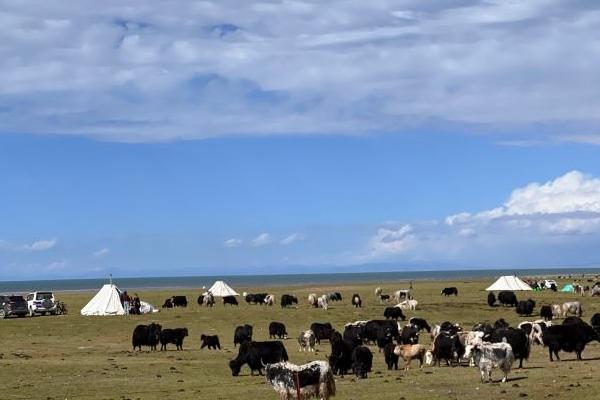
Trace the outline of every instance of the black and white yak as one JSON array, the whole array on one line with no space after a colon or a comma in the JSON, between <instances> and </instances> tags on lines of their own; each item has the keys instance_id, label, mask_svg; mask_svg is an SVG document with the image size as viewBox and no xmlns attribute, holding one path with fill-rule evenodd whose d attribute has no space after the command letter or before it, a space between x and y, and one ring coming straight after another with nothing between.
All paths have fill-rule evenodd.
<instances>
[{"instance_id":1,"label":"black and white yak","mask_svg":"<svg viewBox=\"0 0 600 400\"><path fill-rule=\"evenodd\" d=\"M503 342L490 344L488 343L480 343L473 345L467 345L465 351L464 358L469 358L473 357L475 364L480 370L482 383L487 382L491 382L491 373L494 368L500 369L503 373L502 382L506 382L509 371L510 372L514 359L513 351L509 343Z\"/></svg>"},{"instance_id":2,"label":"black and white yak","mask_svg":"<svg viewBox=\"0 0 600 400\"><path fill-rule=\"evenodd\" d=\"M336 392L335 380L331 369L328 363L324 361L313 361L303 365L297 365L287 362L282 362L265 365L265 370L266 380L273 388L278 393L281 400L289 400L308 399L313 398L321 400L327 400L331 397L335 396Z\"/></svg>"}]
</instances>

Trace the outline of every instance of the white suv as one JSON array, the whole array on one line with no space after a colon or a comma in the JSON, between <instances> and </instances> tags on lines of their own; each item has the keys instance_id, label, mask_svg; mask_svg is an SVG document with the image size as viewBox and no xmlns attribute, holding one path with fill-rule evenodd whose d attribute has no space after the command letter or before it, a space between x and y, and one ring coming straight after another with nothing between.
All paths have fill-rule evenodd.
<instances>
[{"instance_id":1,"label":"white suv","mask_svg":"<svg viewBox=\"0 0 600 400\"><path fill-rule=\"evenodd\" d=\"M34 292L27 295L26 299L30 316L34 316L36 314L46 315L47 312L53 315L56 314L56 304L54 296L52 292Z\"/></svg>"}]
</instances>

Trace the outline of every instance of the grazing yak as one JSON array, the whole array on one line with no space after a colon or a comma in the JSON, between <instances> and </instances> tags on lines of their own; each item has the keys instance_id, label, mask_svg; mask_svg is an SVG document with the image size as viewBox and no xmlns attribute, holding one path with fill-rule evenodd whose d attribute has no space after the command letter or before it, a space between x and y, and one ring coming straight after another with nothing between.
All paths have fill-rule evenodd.
<instances>
[{"instance_id":1,"label":"grazing yak","mask_svg":"<svg viewBox=\"0 0 600 400\"><path fill-rule=\"evenodd\" d=\"M287 333L285 325L283 323L274 321L269 324L268 330L269 332L269 338L274 339L276 338L281 339L287 339Z\"/></svg>"},{"instance_id":2,"label":"grazing yak","mask_svg":"<svg viewBox=\"0 0 600 400\"><path fill-rule=\"evenodd\" d=\"M308 331L304 331L300 332L298 339L298 342L300 349L299 351L305 351L314 352L316 340L314 332L311 330L306 330Z\"/></svg>"},{"instance_id":3,"label":"grazing yak","mask_svg":"<svg viewBox=\"0 0 600 400\"><path fill-rule=\"evenodd\" d=\"M418 359L420 362L420 368L422 368L426 352L426 350L424 346L420 344L404 344L394 347L394 354L401 357L404 362L404 369L407 370L409 369L411 361L414 359Z\"/></svg>"},{"instance_id":4,"label":"grazing yak","mask_svg":"<svg viewBox=\"0 0 600 400\"><path fill-rule=\"evenodd\" d=\"M401 308L397 307L386 307L383 314L386 319L392 319L396 320L401 319L402 321L406 320L406 318Z\"/></svg>"},{"instance_id":5,"label":"grazing yak","mask_svg":"<svg viewBox=\"0 0 600 400\"><path fill-rule=\"evenodd\" d=\"M361 345L355 347L352 353L352 370L356 377L360 379L366 379L368 376L368 372L371 372L373 356L369 348Z\"/></svg>"},{"instance_id":6,"label":"grazing yak","mask_svg":"<svg viewBox=\"0 0 600 400\"><path fill-rule=\"evenodd\" d=\"M343 339L349 341L353 342L355 345L359 345L363 343L364 329L365 324L360 321L359 324L353 323L345 325L343 335Z\"/></svg>"},{"instance_id":7,"label":"grazing yak","mask_svg":"<svg viewBox=\"0 0 600 400\"><path fill-rule=\"evenodd\" d=\"M490 292L487 297L487 302L488 306L493 307L495 307L496 299L496 297L493 292Z\"/></svg>"},{"instance_id":8,"label":"grazing yak","mask_svg":"<svg viewBox=\"0 0 600 400\"><path fill-rule=\"evenodd\" d=\"M426 352L426 363L429 365L435 365L440 366L441 360L444 360L448 366L453 362L458 362L464 353L464 348L459 339L458 335L449 333L445 331L441 331L434 339L432 348Z\"/></svg>"},{"instance_id":9,"label":"grazing yak","mask_svg":"<svg viewBox=\"0 0 600 400\"><path fill-rule=\"evenodd\" d=\"M183 344L184 338L188 336L188 328L176 328L174 329L165 329L161 330L160 335L161 351L167 350L167 344L171 343L176 345L176 350L183 350Z\"/></svg>"},{"instance_id":10,"label":"grazing yak","mask_svg":"<svg viewBox=\"0 0 600 400\"><path fill-rule=\"evenodd\" d=\"M340 292L332 292L327 295L327 296L329 300L334 301L342 301L342 296Z\"/></svg>"},{"instance_id":11,"label":"grazing yak","mask_svg":"<svg viewBox=\"0 0 600 400\"><path fill-rule=\"evenodd\" d=\"M172 296L172 303L173 307L187 307L188 303L187 298L186 296Z\"/></svg>"},{"instance_id":12,"label":"grazing yak","mask_svg":"<svg viewBox=\"0 0 600 400\"><path fill-rule=\"evenodd\" d=\"M514 292L510 291L501 291L498 295L498 300L501 304L505 306L516 307L518 304L517 298Z\"/></svg>"},{"instance_id":13,"label":"grazing yak","mask_svg":"<svg viewBox=\"0 0 600 400\"><path fill-rule=\"evenodd\" d=\"M548 347L549 359L554 362L553 355L560 361L558 351L575 352L578 360L582 360L582 353L586 345L593 340L600 341L599 334L589 324L583 322L551 326L544 330L543 335L544 346Z\"/></svg>"},{"instance_id":14,"label":"grazing yak","mask_svg":"<svg viewBox=\"0 0 600 400\"><path fill-rule=\"evenodd\" d=\"M442 290L440 294L445 296L447 297L453 295L457 296L458 294L458 289L455 287L447 287L443 289Z\"/></svg>"},{"instance_id":15,"label":"grazing yak","mask_svg":"<svg viewBox=\"0 0 600 400\"><path fill-rule=\"evenodd\" d=\"M403 327L400 333L400 337L399 342L401 344L414 344L418 343L419 337L419 329L415 326L410 324Z\"/></svg>"},{"instance_id":16,"label":"grazing yak","mask_svg":"<svg viewBox=\"0 0 600 400\"><path fill-rule=\"evenodd\" d=\"M391 299L390 295L384 294L386 295L383 294L379 295L380 302L383 303L384 301L387 302Z\"/></svg>"},{"instance_id":17,"label":"grazing yak","mask_svg":"<svg viewBox=\"0 0 600 400\"><path fill-rule=\"evenodd\" d=\"M345 340L336 340L331 342L331 353L328 358L329 363L335 375L339 375L343 376L348 373L348 371L352 369L352 354L355 347L358 347L353 342Z\"/></svg>"},{"instance_id":18,"label":"grazing yak","mask_svg":"<svg viewBox=\"0 0 600 400\"><path fill-rule=\"evenodd\" d=\"M285 308L286 307L291 306L294 304L298 304L298 301L296 296L287 294L283 294L280 302L281 308Z\"/></svg>"},{"instance_id":19,"label":"grazing yak","mask_svg":"<svg viewBox=\"0 0 600 400\"><path fill-rule=\"evenodd\" d=\"M203 295L203 300L202 304L207 307L211 306L210 307L214 306L215 303L214 296L212 293L208 292L207 293ZM237 304L237 299L236 302Z\"/></svg>"},{"instance_id":20,"label":"grazing yak","mask_svg":"<svg viewBox=\"0 0 600 400\"><path fill-rule=\"evenodd\" d=\"M517 314L521 316L528 316L532 315L536 304L535 300L529 299L524 301L519 301L515 309Z\"/></svg>"},{"instance_id":21,"label":"grazing yak","mask_svg":"<svg viewBox=\"0 0 600 400\"><path fill-rule=\"evenodd\" d=\"M430 326L425 319L416 317L412 317L408 320L409 324L414 326L419 330L417 331L425 330L429 333L431 332L431 328Z\"/></svg>"},{"instance_id":22,"label":"grazing yak","mask_svg":"<svg viewBox=\"0 0 600 400\"><path fill-rule=\"evenodd\" d=\"M364 341L371 342L377 342L377 339L383 335L387 336L388 335L397 340L400 336L400 333L398 324L396 321L388 320L368 320L364 325L361 336Z\"/></svg>"},{"instance_id":23,"label":"grazing yak","mask_svg":"<svg viewBox=\"0 0 600 400\"><path fill-rule=\"evenodd\" d=\"M265 376L267 381L279 395L280 400L298 400L298 394L303 399L308 399L313 398L321 400L327 400L336 394L335 380L330 367L326 361L313 361L300 366L287 362L282 362L265 365Z\"/></svg>"},{"instance_id":24,"label":"grazing yak","mask_svg":"<svg viewBox=\"0 0 600 400\"><path fill-rule=\"evenodd\" d=\"M398 301L402 299L409 299L411 298L410 289L402 289L398 290L394 293L393 298L397 300Z\"/></svg>"},{"instance_id":25,"label":"grazing yak","mask_svg":"<svg viewBox=\"0 0 600 400\"><path fill-rule=\"evenodd\" d=\"M215 349L221 349L219 338L217 335L206 335L202 334L200 338L201 342L201 349L208 347L209 351L211 349L217 350Z\"/></svg>"},{"instance_id":26,"label":"grazing yak","mask_svg":"<svg viewBox=\"0 0 600 400\"><path fill-rule=\"evenodd\" d=\"M327 295L323 295L317 299L317 302L318 308L323 308L321 309L327 310L328 308L328 300Z\"/></svg>"},{"instance_id":27,"label":"grazing yak","mask_svg":"<svg viewBox=\"0 0 600 400\"><path fill-rule=\"evenodd\" d=\"M309 305L315 308L318 308L318 298L316 294L313 293L308 295L308 301Z\"/></svg>"},{"instance_id":28,"label":"grazing yak","mask_svg":"<svg viewBox=\"0 0 600 400\"><path fill-rule=\"evenodd\" d=\"M256 294L246 294L245 299L245 301L249 304L262 305L266 304L265 300L268 295L267 293L260 293Z\"/></svg>"},{"instance_id":29,"label":"grazing yak","mask_svg":"<svg viewBox=\"0 0 600 400\"><path fill-rule=\"evenodd\" d=\"M330 322L322 323L315 322L311 324L310 329L314 333L316 341L320 346L320 340L329 340L334 330Z\"/></svg>"},{"instance_id":30,"label":"grazing yak","mask_svg":"<svg viewBox=\"0 0 600 400\"><path fill-rule=\"evenodd\" d=\"M265 297L264 301L267 306L273 306L275 303L275 296L271 294L270 294Z\"/></svg>"},{"instance_id":31,"label":"grazing yak","mask_svg":"<svg viewBox=\"0 0 600 400\"><path fill-rule=\"evenodd\" d=\"M475 365L479 368L481 376L481 383L492 382L491 373L494 368L499 368L503 373L502 382L506 382L508 374L514 361L514 356L510 344L503 342L490 344L488 343L478 343L474 345L467 345L465 351L465 358L473 358Z\"/></svg>"},{"instance_id":32,"label":"grazing yak","mask_svg":"<svg viewBox=\"0 0 600 400\"><path fill-rule=\"evenodd\" d=\"M384 347L384 358L389 371L393 369L397 370L398 368L399 355L394 352L396 351L394 351L396 347L397 346L392 343L390 343Z\"/></svg>"},{"instance_id":33,"label":"grazing yak","mask_svg":"<svg viewBox=\"0 0 600 400\"><path fill-rule=\"evenodd\" d=\"M552 311L552 307L548 305L542 305L540 309L540 315L543 319L547 321L552 320L554 316Z\"/></svg>"},{"instance_id":34,"label":"grazing yak","mask_svg":"<svg viewBox=\"0 0 600 400\"><path fill-rule=\"evenodd\" d=\"M247 341L251 341L252 339L253 332L253 328L251 325L245 324L246 325L236 327L234 333L234 348L237 344L241 344Z\"/></svg>"},{"instance_id":35,"label":"grazing yak","mask_svg":"<svg viewBox=\"0 0 600 400\"><path fill-rule=\"evenodd\" d=\"M230 305L240 306L239 305L239 304L236 297L232 295L228 295L230 296L224 296L223 299L223 305L229 304Z\"/></svg>"},{"instance_id":36,"label":"grazing yak","mask_svg":"<svg viewBox=\"0 0 600 400\"><path fill-rule=\"evenodd\" d=\"M530 353L530 344L529 337L524 330L517 328L506 327L508 328L503 328L497 329L493 332L488 341L492 343L499 343L506 341L511 347L514 359L519 359L519 368L522 368L523 364L523 360L527 360Z\"/></svg>"},{"instance_id":37,"label":"grazing yak","mask_svg":"<svg viewBox=\"0 0 600 400\"><path fill-rule=\"evenodd\" d=\"M361 298L359 294L353 294L352 299L352 305L356 308L362 307L362 302Z\"/></svg>"},{"instance_id":38,"label":"grazing yak","mask_svg":"<svg viewBox=\"0 0 600 400\"><path fill-rule=\"evenodd\" d=\"M148 325L139 325L135 327L132 336L132 345L135 352L136 347L141 351L141 346L148 346L151 350L155 351L157 350L157 346L160 341L160 336L162 328L161 324L152 323Z\"/></svg>"},{"instance_id":39,"label":"grazing yak","mask_svg":"<svg viewBox=\"0 0 600 400\"><path fill-rule=\"evenodd\" d=\"M288 361L288 355L286 349L281 341L266 341L262 342L246 341L240 345L238 356L229 362L229 366L233 376L238 376L242 366L247 363L251 371L251 375L254 375L254 371L258 371L260 375L262 375L263 363L275 363L283 361Z\"/></svg>"}]
</instances>

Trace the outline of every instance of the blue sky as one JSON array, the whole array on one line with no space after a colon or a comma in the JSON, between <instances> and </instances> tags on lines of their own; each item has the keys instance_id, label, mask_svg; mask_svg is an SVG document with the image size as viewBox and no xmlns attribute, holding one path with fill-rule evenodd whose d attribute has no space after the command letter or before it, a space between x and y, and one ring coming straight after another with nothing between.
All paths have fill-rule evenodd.
<instances>
[{"instance_id":1,"label":"blue sky","mask_svg":"<svg viewBox=\"0 0 600 400\"><path fill-rule=\"evenodd\" d=\"M542 1L518 2L461 0L431 3L417 1L323 2L141 2L15 3L2 1L0 43L0 261L3 279L103 276L110 272L120 276L231 273L364 269L597 265L600 233L599 91L598 87L600 7L592 1Z\"/></svg>"}]
</instances>

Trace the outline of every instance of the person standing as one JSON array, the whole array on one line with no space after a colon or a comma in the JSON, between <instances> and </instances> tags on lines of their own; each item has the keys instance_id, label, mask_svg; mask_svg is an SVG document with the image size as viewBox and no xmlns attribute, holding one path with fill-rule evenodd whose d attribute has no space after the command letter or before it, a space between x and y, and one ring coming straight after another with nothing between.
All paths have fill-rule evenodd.
<instances>
[{"instance_id":1,"label":"person standing","mask_svg":"<svg viewBox=\"0 0 600 400\"><path fill-rule=\"evenodd\" d=\"M131 300L127 292L128 291L124 291L122 295L122 301L123 307L125 311L125 315L129 315L130 311L130 300Z\"/></svg>"},{"instance_id":2,"label":"person standing","mask_svg":"<svg viewBox=\"0 0 600 400\"><path fill-rule=\"evenodd\" d=\"M134 296L132 301L133 305L134 312L136 315L140 315L141 313L141 301L137 293L134 293Z\"/></svg>"}]
</instances>

